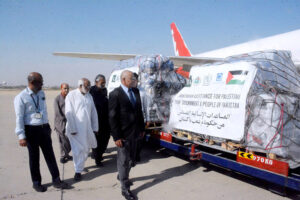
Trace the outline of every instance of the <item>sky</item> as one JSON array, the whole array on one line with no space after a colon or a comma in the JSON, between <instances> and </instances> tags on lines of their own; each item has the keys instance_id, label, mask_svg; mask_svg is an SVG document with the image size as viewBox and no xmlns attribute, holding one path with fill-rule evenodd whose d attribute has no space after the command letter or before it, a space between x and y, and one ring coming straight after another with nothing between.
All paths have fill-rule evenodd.
<instances>
[{"instance_id":1,"label":"sky","mask_svg":"<svg viewBox=\"0 0 300 200\"><path fill-rule=\"evenodd\" d=\"M160 54L173 56L174 52L170 28L170 23L175 22L192 54L200 53L256 39L300 29L300 1L270 0L253 0L249 1L239 0L216 0L212 1L204 0L145 0L141 1L121 0L45 0L41 1L31 0L0 0L0 83L4 81L11 85L27 85L26 76L33 71L40 72L44 78L44 85L49 86L59 86L63 81L75 86L80 78L85 77L93 81L97 74L102 73L108 78L117 63L116 61L105 61L89 59L60 57L51 55L55 52L123 53L145 55Z\"/></svg>"}]
</instances>

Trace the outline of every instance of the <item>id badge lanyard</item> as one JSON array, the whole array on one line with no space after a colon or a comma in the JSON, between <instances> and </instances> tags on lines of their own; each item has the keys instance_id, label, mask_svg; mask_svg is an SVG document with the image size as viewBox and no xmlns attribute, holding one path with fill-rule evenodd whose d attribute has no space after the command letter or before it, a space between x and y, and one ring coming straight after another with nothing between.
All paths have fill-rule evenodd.
<instances>
[{"instance_id":1,"label":"id badge lanyard","mask_svg":"<svg viewBox=\"0 0 300 200\"><path fill-rule=\"evenodd\" d=\"M34 103L36 109L36 113L40 113L39 108L39 96L37 95L36 94L37 98L37 103L35 100L32 94L30 95Z\"/></svg>"}]
</instances>

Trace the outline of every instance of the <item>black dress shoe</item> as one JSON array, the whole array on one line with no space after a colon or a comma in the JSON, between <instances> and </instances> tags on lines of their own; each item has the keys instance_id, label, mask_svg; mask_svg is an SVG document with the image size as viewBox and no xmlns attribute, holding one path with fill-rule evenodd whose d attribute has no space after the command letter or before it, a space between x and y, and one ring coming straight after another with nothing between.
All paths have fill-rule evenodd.
<instances>
[{"instance_id":1,"label":"black dress shoe","mask_svg":"<svg viewBox=\"0 0 300 200\"><path fill-rule=\"evenodd\" d=\"M53 187L63 189L68 189L69 188L69 184L60 180L55 180L57 181L53 181Z\"/></svg>"},{"instance_id":2,"label":"black dress shoe","mask_svg":"<svg viewBox=\"0 0 300 200\"><path fill-rule=\"evenodd\" d=\"M74 178L75 181L79 181L83 178L81 178L81 174L79 173L75 173Z\"/></svg>"},{"instance_id":3,"label":"black dress shoe","mask_svg":"<svg viewBox=\"0 0 300 200\"><path fill-rule=\"evenodd\" d=\"M69 160L67 161L73 160L73 157L69 155L68 155L65 157Z\"/></svg>"},{"instance_id":4,"label":"black dress shoe","mask_svg":"<svg viewBox=\"0 0 300 200\"><path fill-rule=\"evenodd\" d=\"M44 192L48 189L46 187L41 185L42 184L34 184L33 187L37 192Z\"/></svg>"},{"instance_id":5,"label":"black dress shoe","mask_svg":"<svg viewBox=\"0 0 300 200\"><path fill-rule=\"evenodd\" d=\"M67 157L64 157L60 158L60 163L62 163L63 164L68 162L68 158Z\"/></svg>"},{"instance_id":6,"label":"black dress shoe","mask_svg":"<svg viewBox=\"0 0 300 200\"><path fill-rule=\"evenodd\" d=\"M136 198L135 197L130 190L122 190L122 194L125 198L127 200L135 200Z\"/></svg>"},{"instance_id":7,"label":"black dress shoe","mask_svg":"<svg viewBox=\"0 0 300 200\"><path fill-rule=\"evenodd\" d=\"M104 164L100 161L97 161L95 162L97 167L102 167L103 165Z\"/></svg>"}]
</instances>

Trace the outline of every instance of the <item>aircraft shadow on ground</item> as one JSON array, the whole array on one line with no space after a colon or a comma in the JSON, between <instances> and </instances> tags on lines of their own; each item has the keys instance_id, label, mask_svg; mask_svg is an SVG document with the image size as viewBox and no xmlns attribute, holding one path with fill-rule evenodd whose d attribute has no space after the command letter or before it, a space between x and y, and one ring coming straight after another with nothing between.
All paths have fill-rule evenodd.
<instances>
[{"instance_id":1,"label":"aircraft shadow on ground","mask_svg":"<svg viewBox=\"0 0 300 200\"><path fill-rule=\"evenodd\" d=\"M213 171L221 174L255 186L263 189L268 190L269 183L265 181L229 170L206 162L192 162L188 160L188 158L178 154L174 152L160 147L145 145L141 153L141 161L137 164L142 164L147 163L154 159L163 159L171 156L175 156L179 159L184 159L190 162L183 165L167 169L159 173L151 175L146 176L138 177L131 179L133 182L138 181L149 180L153 179L153 180L142 185L133 190L132 190L136 195L140 192L151 187L167 180L171 178L178 177L182 176L203 166L203 172L206 173ZM116 152L116 147L110 147L107 152L110 153L104 155L103 167L98 167L95 165L84 168L89 171L91 171L83 175L82 181L89 181L101 176L105 174L113 173L117 172L117 161L116 163L117 156ZM298 194L293 191L287 190L286 197L292 199L299 198ZM71 178L64 180L73 188L74 181L73 178ZM53 184L49 183L44 186L50 186Z\"/></svg>"},{"instance_id":2,"label":"aircraft shadow on ground","mask_svg":"<svg viewBox=\"0 0 300 200\"><path fill-rule=\"evenodd\" d=\"M157 147L160 153L152 154L150 155L154 157L156 156L162 158L170 156L174 156L180 159L183 159L189 162L181 166L179 166L165 170L160 173L152 175L134 178L132 179L133 183L135 181L148 180L153 179L152 181L144 184L133 190L134 193L137 194L141 191L167 180L171 178L182 176L189 172L190 172L200 167L203 167L203 172L208 173L212 171L225 175L238 180L255 186L263 189L268 190L272 184L254 177L249 176L239 173L235 172L231 170L220 167L216 165L205 162L197 161L191 161L185 156L183 156L173 151ZM284 193L286 198L295 199L300 199L299 194L295 191L287 189L285 190L280 191ZM153 147L146 146L145 150L146 149L153 152ZM142 161L143 162L147 162L151 159ZM148 152L145 156L147 157Z\"/></svg>"},{"instance_id":3,"label":"aircraft shadow on ground","mask_svg":"<svg viewBox=\"0 0 300 200\"><path fill-rule=\"evenodd\" d=\"M149 188L155 185L165 181L171 178L178 177L185 175L185 174L195 170L199 168L198 167L202 164L187 163L186 164L179 166L167 169L159 173L147 176L144 176L131 179L133 182L138 181L153 179L151 182L148 182L144 184L133 190L134 193L137 194L141 191Z\"/></svg>"},{"instance_id":4,"label":"aircraft shadow on ground","mask_svg":"<svg viewBox=\"0 0 300 200\"><path fill-rule=\"evenodd\" d=\"M263 189L266 190L273 189L274 184L268 182L254 177L243 174L227 169L220 167L216 165L205 162L202 162L202 166L206 169L203 170L204 173L208 173L212 171L228 176L235 179L239 181L246 182L244 183L250 184ZM279 191L284 193L286 194L280 194L276 193L279 195L282 195L286 197L286 198L295 199L300 199L300 196L298 196L299 194L295 191L288 189L274 187L278 189L279 189ZM280 188L281 189L283 190L280 191Z\"/></svg>"}]
</instances>

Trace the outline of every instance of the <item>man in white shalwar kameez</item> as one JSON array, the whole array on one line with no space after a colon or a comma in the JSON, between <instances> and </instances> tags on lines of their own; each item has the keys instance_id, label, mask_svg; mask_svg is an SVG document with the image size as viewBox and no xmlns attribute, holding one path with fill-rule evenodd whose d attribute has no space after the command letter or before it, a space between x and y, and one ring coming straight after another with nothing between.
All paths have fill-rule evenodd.
<instances>
[{"instance_id":1,"label":"man in white shalwar kameez","mask_svg":"<svg viewBox=\"0 0 300 200\"><path fill-rule=\"evenodd\" d=\"M74 175L75 182L81 180L81 172L83 171L85 162L88 156L90 149L97 147L97 142L95 136L98 131L98 118L96 109L92 97L89 93L90 85L90 81L85 78L78 81L78 89L71 91L67 96L65 102L65 113L67 120L66 129L66 133L69 139L71 146L73 156L73 160L75 169L75 177Z\"/></svg>"}]
</instances>

